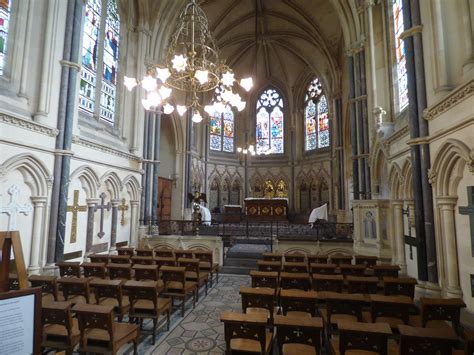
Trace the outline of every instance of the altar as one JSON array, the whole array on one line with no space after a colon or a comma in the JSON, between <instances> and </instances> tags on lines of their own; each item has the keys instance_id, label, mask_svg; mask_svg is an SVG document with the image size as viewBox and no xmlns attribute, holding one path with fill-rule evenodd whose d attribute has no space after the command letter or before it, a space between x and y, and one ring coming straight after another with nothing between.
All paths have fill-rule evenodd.
<instances>
[{"instance_id":1,"label":"altar","mask_svg":"<svg viewBox=\"0 0 474 355\"><path fill-rule=\"evenodd\" d=\"M247 198L244 200L245 206L245 214L249 221L287 221L288 199L286 198Z\"/></svg>"}]
</instances>

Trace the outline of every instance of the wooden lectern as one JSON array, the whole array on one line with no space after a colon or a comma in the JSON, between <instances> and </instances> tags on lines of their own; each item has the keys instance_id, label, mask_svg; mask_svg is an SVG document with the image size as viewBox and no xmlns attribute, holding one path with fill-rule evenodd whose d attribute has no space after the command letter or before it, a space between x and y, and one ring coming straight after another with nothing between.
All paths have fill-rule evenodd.
<instances>
[{"instance_id":1,"label":"wooden lectern","mask_svg":"<svg viewBox=\"0 0 474 355\"><path fill-rule=\"evenodd\" d=\"M10 231L6 232L0 232L0 246L1 250L0 257L0 292L5 292L9 291L9 284L10 262L11 250L13 250L14 256L14 260L12 261L15 265L20 289L24 289L28 288L28 281L21 243L20 235L18 231Z\"/></svg>"}]
</instances>

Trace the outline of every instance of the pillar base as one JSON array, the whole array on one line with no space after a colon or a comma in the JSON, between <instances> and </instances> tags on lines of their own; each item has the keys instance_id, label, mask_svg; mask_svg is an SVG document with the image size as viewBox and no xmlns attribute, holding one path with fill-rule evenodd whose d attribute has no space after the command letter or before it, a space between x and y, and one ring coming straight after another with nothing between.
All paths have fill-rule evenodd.
<instances>
[{"instance_id":1,"label":"pillar base","mask_svg":"<svg viewBox=\"0 0 474 355\"><path fill-rule=\"evenodd\" d=\"M460 287L450 287L448 286L445 290L446 297L453 298L462 298L463 294L462 289L461 291Z\"/></svg>"},{"instance_id":2,"label":"pillar base","mask_svg":"<svg viewBox=\"0 0 474 355\"><path fill-rule=\"evenodd\" d=\"M28 266L27 273L30 275L34 275L32 274L36 275L40 274L40 272L41 268L38 266L30 266L29 268Z\"/></svg>"},{"instance_id":3,"label":"pillar base","mask_svg":"<svg viewBox=\"0 0 474 355\"><path fill-rule=\"evenodd\" d=\"M47 264L43 267L42 272L43 274L47 274L52 275L56 274L56 270L59 268L56 265L51 263L52 264Z\"/></svg>"},{"instance_id":4,"label":"pillar base","mask_svg":"<svg viewBox=\"0 0 474 355\"><path fill-rule=\"evenodd\" d=\"M438 284L430 283L432 282L422 281L418 281L418 284L415 289L416 298L423 297L441 298L441 289Z\"/></svg>"},{"instance_id":5,"label":"pillar base","mask_svg":"<svg viewBox=\"0 0 474 355\"><path fill-rule=\"evenodd\" d=\"M397 264L400 268L400 274L405 275L407 275L407 265L408 264L404 263L397 262Z\"/></svg>"}]
</instances>

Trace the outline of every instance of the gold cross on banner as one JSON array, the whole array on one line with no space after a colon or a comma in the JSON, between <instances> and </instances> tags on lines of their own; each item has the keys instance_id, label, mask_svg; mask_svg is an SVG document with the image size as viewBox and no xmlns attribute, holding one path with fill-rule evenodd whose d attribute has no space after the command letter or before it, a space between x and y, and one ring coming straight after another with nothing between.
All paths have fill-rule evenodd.
<instances>
[{"instance_id":1,"label":"gold cross on banner","mask_svg":"<svg viewBox=\"0 0 474 355\"><path fill-rule=\"evenodd\" d=\"M121 222L120 222L122 226L126 224L125 215L125 211L128 211L129 207L130 206L126 205L126 200L124 197L121 201L121 205L118 206L118 210L121 211Z\"/></svg>"},{"instance_id":2,"label":"gold cross on banner","mask_svg":"<svg viewBox=\"0 0 474 355\"><path fill-rule=\"evenodd\" d=\"M72 212L73 215L72 218L71 228L70 243L75 243L77 240L77 218L78 212L85 212L88 210L87 205L80 206L79 203L79 190L74 190L73 205L71 206L67 206L67 212Z\"/></svg>"}]
</instances>

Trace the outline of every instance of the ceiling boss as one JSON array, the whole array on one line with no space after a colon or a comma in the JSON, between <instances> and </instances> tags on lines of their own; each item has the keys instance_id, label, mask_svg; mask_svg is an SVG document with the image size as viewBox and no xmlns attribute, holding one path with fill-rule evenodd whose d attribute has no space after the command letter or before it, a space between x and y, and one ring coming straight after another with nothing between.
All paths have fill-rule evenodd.
<instances>
[{"instance_id":1,"label":"ceiling boss","mask_svg":"<svg viewBox=\"0 0 474 355\"><path fill-rule=\"evenodd\" d=\"M229 67L219 59L219 52L213 37L210 31L207 16L195 0L191 0L185 6L178 19L176 27L170 40L164 65L153 65L148 68L146 76L139 82L136 78L124 77L124 84L130 92L135 86L140 85L146 92L146 97L142 99L142 105L146 110L155 109L161 105L165 114L171 114L176 110L181 117L189 110L193 122L198 123L202 121L203 110L209 115L216 113L222 113L228 105L242 111L247 104L238 93L234 92L234 83L238 82L244 90L249 91L253 86L253 79L249 77L238 81ZM187 103L173 105L169 102L173 89L185 92L187 97ZM210 104L204 105L200 102L200 94L211 91L215 89L215 94Z\"/></svg>"}]
</instances>

